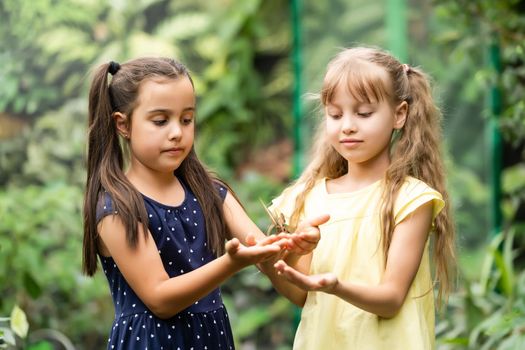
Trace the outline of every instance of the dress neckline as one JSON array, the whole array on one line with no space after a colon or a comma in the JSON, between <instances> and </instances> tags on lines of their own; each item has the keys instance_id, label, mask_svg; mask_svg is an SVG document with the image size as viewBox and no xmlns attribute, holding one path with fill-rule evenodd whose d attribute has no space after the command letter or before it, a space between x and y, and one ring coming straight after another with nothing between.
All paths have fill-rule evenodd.
<instances>
[{"instance_id":1,"label":"dress neckline","mask_svg":"<svg viewBox=\"0 0 525 350\"><path fill-rule=\"evenodd\" d=\"M383 179L376 180L376 181L359 189L353 191L347 192L339 192L329 193L327 187L327 182L328 178L324 177L321 181L322 188L323 192L326 196L333 197L351 197L355 196L374 190L378 187L380 186L383 181Z\"/></svg>"},{"instance_id":2,"label":"dress neckline","mask_svg":"<svg viewBox=\"0 0 525 350\"><path fill-rule=\"evenodd\" d=\"M142 193L140 193L144 199L149 200L147 201L151 202L157 206L167 209L170 209L175 210L180 208L187 204L187 200L189 195L189 191L187 187L184 182L180 179L179 178L179 183L180 183L183 189L184 193L184 197L181 203L180 204L175 206L162 203Z\"/></svg>"}]
</instances>

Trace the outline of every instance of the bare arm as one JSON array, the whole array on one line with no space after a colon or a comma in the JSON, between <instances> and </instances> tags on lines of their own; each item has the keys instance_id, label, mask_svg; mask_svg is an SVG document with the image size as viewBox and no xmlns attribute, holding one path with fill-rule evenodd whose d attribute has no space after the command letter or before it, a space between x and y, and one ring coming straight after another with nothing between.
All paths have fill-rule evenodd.
<instances>
[{"instance_id":1,"label":"bare arm","mask_svg":"<svg viewBox=\"0 0 525 350\"><path fill-rule=\"evenodd\" d=\"M396 226L388 253L385 272L380 283L376 286L359 284L349 281L340 281L334 274L330 273L319 275L309 276L294 269L281 260L276 265L277 270L290 281L305 290L320 291L333 294L364 310L386 318L395 316L403 304L413 280L419 268L431 224L433 204L430 202L420 207L411 215Z\"/></svg>"},{"instance_id":2,"label":"bare arm","mask_svg":"<svg viewBox=\"0 0 525 350\"><path fill-rule=\"evenodd\" d=\"M311 259L311 252L316 245L320 238L318 226L329 220L329 215L323 215L311 220L306 220L297 231L303 233L292 235L280 235L267 237L248 216L234 197L228 192L224 204L224 210L227 223L231 233L242 242L249 245L254 244L249 235L251 235L262 244L266 244L269 242L275 242L282 236L282 241L277 241L277 244L283 244L291 247L292 250L284 253L282 257L289 265L304 273L308 273ZM278 274L274 267L273 267L275 260L265 260L258 264L259 269L268 276L276 290L291 301L299 306L303 306L307 295L306 291L298 287Z\"/></svg>"},{"instance_id":3,"label":"bare arm","mask_svg":"<svg viewBox=\"0 0 525 350\"><path fill-rule=\"evenodd\" d=\"M208 294L227 279L242 268L268 258L278 253L281 249L275 245L245 247L235 238L226 244L227 253L222 256L199 268L180 276L170 278L164 268L154 240L149 232L147 240L139 224L138 243L135 248L131 248L126 240L125 229L119 215L106 216L99 224L98 228L103 249L111 255L128 283L138 296L157 317L168 318L176 314Z\"/></svg>"}]
</instances>

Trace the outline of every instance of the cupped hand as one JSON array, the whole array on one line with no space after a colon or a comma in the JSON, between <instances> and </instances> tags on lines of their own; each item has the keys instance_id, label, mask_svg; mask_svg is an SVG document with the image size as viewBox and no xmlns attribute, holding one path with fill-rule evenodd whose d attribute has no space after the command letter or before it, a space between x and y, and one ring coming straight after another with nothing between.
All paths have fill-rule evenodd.
<instances>
[{"instance_id":1,"label":"cupped hand","mask_svg":"<svg viewBox=\"0 0 525 350\"><path fill-rule=\"evenodd\" d=\"M330 218L329 214L325 214L320 216L302 221L297 228L295 233L288 234L288 248L290 251L299 255L305 255L309 253L314 250L318 243L321 237L320 234L319 225L326 223Z\"/></svg>"},{"instance_id":2,"label":"cupped hand","mask_svg":"<svg viewBox=\"0 0 525 350\"><path fill-rule=\"evenodd\" d=\"M269 259L274 260L280 255L283 249L280 245L273 243L268 243L264 245L256 244L257 245L247 246L243 245L237 238L234 238L227 242L225 247L226 249L226 253L232 260L236 264L242 267L261 262Z\"/></svg>"},{"instance_id":3,"label":"cupped hand","mask_svg":"<svg viewBox=\"0 0 525 350\"><path fill-rule=\"evenodd\" d=\"M305 291L320 291L330 293L334 292L335 289L339 282L337 277L333 273L329 273L314 275L307 275L300 272L286 264L283 260L279 260L274 266L277 270L279 275L283 276L289 281Z\"/></svg>"}]
</instances>

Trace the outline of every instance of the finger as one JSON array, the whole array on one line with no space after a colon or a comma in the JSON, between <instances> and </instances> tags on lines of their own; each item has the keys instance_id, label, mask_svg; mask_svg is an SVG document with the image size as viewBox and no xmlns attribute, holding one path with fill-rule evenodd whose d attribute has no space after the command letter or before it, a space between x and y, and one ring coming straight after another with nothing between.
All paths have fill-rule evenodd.
<instances>
[{"instance_id":1,"label":"finger","mask_svg":"<svg viewBox=\"0 0 525 350\"><path fill-rule=\"evenodd\" d=\"M257 244L256 240L254 235L250 233L249 232L246 236L246 240L245 238L246 244L248 246L252 246Z\"/></svg>"},{"instance_id":2,"label":"finger","mask_svg":"<svg viewBox=\"0 0 525 350\"><path fill-rule=\"evenodd\" d=\"M307 223L312 226L318 226L325 223L330 219L330 215L328 214L324 214L317 217L307 220Z\"/></svg>"},{"instance_id":3,"label":"finger","mask_svg":"<svg viewBox=\"0 0 525 350\"><path fill-rule=\"evenodd\" d=\"M320 232L318 228L311 228L296 234L296 235L304 240L313 242L315 243L320 240L321 237Z\"/></svg>"},{"instance_id":4,"label":"finger","mask_svg":"<svg viewBox=\"0 0 525 350\"><path fill-rule=\"evenodd\" d=\"M237 252L239 248L240 244L239 240L236 238L234 238L226 242L225 248L227 253L229 254L233 254Z\"/></svg>"},{"instance_id":5,"label":"finger","mask_svg":"<svg viewBox=\"0 0 525 350\"><path fill-rule=\"evenodd\" d=\"M277 269L280 275L284 276L288 281L296 285L302 289L307 290L312 290L314 287L310 281L309 276L305 275L286 264L281 260L278 268Z\"/></svg>"},{"instance_id":6,"label":"finger","mask_svg":"<svg viewBox=\"0 0 525 350\"><path fill-rule=\"evenodd\" d=\"M302 255L306 254L312 251L314 247L314 245L311 245L309 250L307 246L305 246L297 244L297 242L291 240L288 245L287 248L289 251L292 251L297 254Z\"/></svg>"}]
</instances>

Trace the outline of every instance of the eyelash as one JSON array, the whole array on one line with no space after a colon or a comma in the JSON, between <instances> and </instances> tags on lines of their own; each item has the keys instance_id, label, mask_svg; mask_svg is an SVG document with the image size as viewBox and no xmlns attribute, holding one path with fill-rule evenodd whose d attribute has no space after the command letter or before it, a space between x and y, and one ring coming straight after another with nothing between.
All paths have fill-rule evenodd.
<instances>
[{"instance_id":1,"label":"eyelash","mask_svg":"<svg viewBox=\"0 0 525 350\"><path fill-rule=\"evenodd\" d=\"M168 121L165 119L161 120L153 120L153 123L158 126L162 126L163 125Z\"/></svg>"},{"instance_id":2,"label":"eyelash","mask_svg":"<svg viewBox=\"0 0 525 350\"><path fill-rule=\"evenodd\" d=\"M157 126L162 126L166 124L167 123L167 119L164 119L160 120L153 120L152 122ZM182 124L185 125L190 125L193 121L193 117L188 117L186 118L182 118Z\"/></svg>"}]
</instances>

